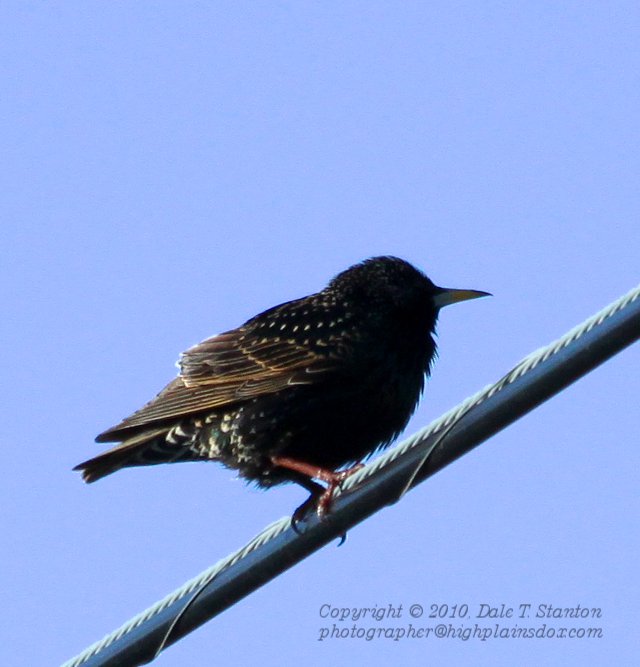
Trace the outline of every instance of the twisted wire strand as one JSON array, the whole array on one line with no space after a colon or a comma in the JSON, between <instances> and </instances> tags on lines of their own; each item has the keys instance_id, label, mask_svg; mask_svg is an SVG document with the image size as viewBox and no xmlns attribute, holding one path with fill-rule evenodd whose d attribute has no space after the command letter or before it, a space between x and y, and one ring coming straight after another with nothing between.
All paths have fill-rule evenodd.
<instances>
[{"instance_id":1,"label":"twisted wire strand","mask_svg":"<svg viewBox=\"0 0 640 667\"><path fill-rule=\"evenodd\" d=\"M640 297L639 285L553 342L530 353L511 370L496 382L487 386L466 399L434 421L380 456L345 481L342 489L336 491L336 496L362 483L372 475L437 433L443 431L421 459L419 469L431 453L463 415L542 363ZM198 592L221 573L290 528L291 520L288 516L275 521L264 529L242 548L230 554L168 595L62 665L62 667L78 667L130 632L186 596ZM410 487L416 474L414 474L400 493L398 501Z\"/></svg>"},{"instance_id":2,"label":"twisted wire strand","mask_svg":"<svg viewBox=\"0 0 640 667\"><path fill-rule=\"evenodd\" d=\"M230 567L250 553L271 540L286 530L290 524L290 517L284 517L269 525L264 529L242 548L221 559L215 564L174 591L144 611L133 617L119 628L93 644L76 657L64 663L62 667L78 667L116 641L184 597L189 595L205 586L224 570Z\"/></svg>"}]
</instances>

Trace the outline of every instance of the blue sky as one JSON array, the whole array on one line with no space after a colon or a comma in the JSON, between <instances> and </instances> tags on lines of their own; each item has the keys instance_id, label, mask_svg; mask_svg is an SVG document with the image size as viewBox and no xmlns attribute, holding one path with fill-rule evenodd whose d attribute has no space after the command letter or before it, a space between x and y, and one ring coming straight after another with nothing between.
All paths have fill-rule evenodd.
<instances>
[{"instance_id":1,"label":"blue sky","mask_svg":"<svg viewBox=\"0 0 640 667\"><path fill-rule=\"evenodd\" d=\"M489 290L496 296L444 310L439 328L440 359L408 434L501 375L528 353L558 336L639 282L640 10L634 2L256 2L30 2L3 2L0 13L2 300L4 482L0 487L4 541L1 583L5 598L0 664L59 664L246 541L270 522L295 508L306 494L295 486L257 492L217 465L177 465L124 471L89 487L70 468L100 450L92 438L146 402L173 376L179 352L208 336L235 326L271 305L318 290L338 271L368 256L393 253L416 263L441 285ZM157 664L366 664L544 665L631 664L637 655L638 553L638 346L625 352L351 532L343 548L325 548L164 653ZM586 606L602 608L600 640L388 641L318 641L322 605L365 607L414 603Z\"/></svg>"}]
</instances>

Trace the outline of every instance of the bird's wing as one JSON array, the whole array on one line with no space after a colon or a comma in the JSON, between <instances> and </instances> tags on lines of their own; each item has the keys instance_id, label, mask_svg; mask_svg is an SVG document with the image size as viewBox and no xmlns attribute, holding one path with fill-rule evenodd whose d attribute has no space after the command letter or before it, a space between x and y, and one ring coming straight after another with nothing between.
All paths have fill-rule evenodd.
<instances>
[{"instance_id":1,"label":"bird's wing","mask_svg":"<svg viewBox=\"0 0 640 667\"><path fill-rule=\"evenodd\" d=\"M288 386L300 384L311 384L335 368L336 357L325 348L312 349L307 340L266 335L264 329L253 327L248 323L242 327L208 339L191 348L181 355L179 364L181 371L179 376L171 382L151 401L132 415L95 438L98 442L119 440L142 427L231 404L278 391Z\"/></svg>"}]
</instances>

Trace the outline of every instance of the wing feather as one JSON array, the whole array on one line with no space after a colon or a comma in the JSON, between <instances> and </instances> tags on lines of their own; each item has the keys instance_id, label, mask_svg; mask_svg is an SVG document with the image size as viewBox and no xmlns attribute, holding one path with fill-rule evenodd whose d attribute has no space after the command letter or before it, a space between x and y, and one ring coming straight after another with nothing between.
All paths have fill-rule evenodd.
<instances>
[{"instance_id":1,"label":"wing feather","mask_svg":"<svg viewBox=\"0 0 640 667\"><path fill-rule=\"evenodd\" d=\"M312 349L307 341L268 335L248 324L206 340L182 353L179 363L180 375L172 381L151 401L125 420L96 437L97 442L120 440L144 428L191 414L203 412L281 390L291 385L316 383L317 379L336 368L335 357L325 348Z\"/></svg>"}]
</instances>

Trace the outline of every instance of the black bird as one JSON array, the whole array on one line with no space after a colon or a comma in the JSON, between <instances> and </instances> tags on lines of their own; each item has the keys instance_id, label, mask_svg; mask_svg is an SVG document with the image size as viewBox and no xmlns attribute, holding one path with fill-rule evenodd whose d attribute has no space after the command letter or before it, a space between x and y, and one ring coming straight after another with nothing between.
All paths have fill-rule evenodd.
<instances>
[{"instance_id":1,"label":"black bird","mask_svg":"<svg viewBox=\"0 0 640 667\"><path fill-rule=\"evenodd\" d=\"M314 505L320 515L328 510L334 488L360 465L353 465L380 448L387 446L405 427L416 406L437 351L433 336L440 307L489 294L479 291L440 288L408 262L394 257L376 257L357 264L337 275L321 292L268 309L237 328L208 339L181 354L179 375L143 408L97 437L96 442L120 442L116 447L77 466L86 482L92 482L125 467L184 461L213 460L238 471L240 476L265 488L293 480L311 492L311 497L295 512L298 518ZM313 480L325 481L327 489Z\"/></svg>"}]
</instances>

